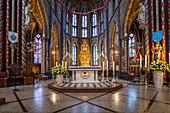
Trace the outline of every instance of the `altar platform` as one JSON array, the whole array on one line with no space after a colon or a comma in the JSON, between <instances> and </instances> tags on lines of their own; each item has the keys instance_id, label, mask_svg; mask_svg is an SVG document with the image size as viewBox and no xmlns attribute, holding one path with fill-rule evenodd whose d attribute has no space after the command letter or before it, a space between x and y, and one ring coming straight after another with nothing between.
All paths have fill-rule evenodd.
<instances>
[{"instance_id":1,"label":"altar platform","mask_svg":"<svg viewBox=\"0 0 170 113\"><path fill-rule=\"evenodd\" d=\"M48 88L54 90L58 92L71 92L75 93L84 92L112 92L117 90L123 87L123 84L121 84L116 82L112 83L114 82L110 82L100 83L102 82L96 83L69 83L57 84L56 82L52 82L54 83L48 84Z\"/></svg>"}]
</instances>

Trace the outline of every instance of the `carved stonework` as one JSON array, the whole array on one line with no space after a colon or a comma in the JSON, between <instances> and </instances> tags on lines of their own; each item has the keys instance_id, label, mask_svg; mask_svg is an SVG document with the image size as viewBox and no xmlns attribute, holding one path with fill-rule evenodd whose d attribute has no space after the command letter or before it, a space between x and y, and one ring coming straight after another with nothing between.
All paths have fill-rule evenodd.
<instances>
[{"instance_id":1,"label":"carved stonework","mask_svg":"<svg viewBox=\"0 0 170 113\"><path fill-rule=\"evenodd\" d=\"M144 7L143 3L140 3L139 5L140 7L138 16L139 26L140 29L144 29L146 24L145 19L145 5Z\"/></svg>"},{"instance_id":2,"label":"carved stonework","mask_svg":"<svg viewBox=\"0 0 170 113\"><path fill-rule=\"evenodd\" d=\"M26 29L30 29L30 25L32 21L32 9L31 11L32 6L33 5L29 4L25 7L25 27Z\"/></svg>"}]
</instances>

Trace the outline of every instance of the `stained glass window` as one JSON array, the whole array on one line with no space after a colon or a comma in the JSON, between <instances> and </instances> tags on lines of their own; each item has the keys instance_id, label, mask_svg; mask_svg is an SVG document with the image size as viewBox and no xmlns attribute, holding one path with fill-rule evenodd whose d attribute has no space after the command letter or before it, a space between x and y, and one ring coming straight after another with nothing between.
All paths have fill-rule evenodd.
<instances>
[{"instance_id":1,"label":"stained glass window","mask_svg":"<svg viewBox=\"0 0 170 113\"><path fill-rule=\"evenodd\" d=\"M68 33L68 24L66 24L66 33Z\"/></svg>"},{"instance_id":2,"label":"stained glass window","mask_svg":"<svg viewBox=\"0 0 170 113\"><path fill-rule=\"evenodd\" d=\"M76 52L76 46L77 45L73 44L72 49L73 54L72 61L73 59L72 65L76 65L76 57L77 59Z\"/></svg>"},{"instance_id":3,"label":"stained glass window","mask_svg":"<svg viewBox=\"0 0 170 113\"><path fill-rule=\"evenodd\" d=\"M72 36L76 37L77 35L77 28L76 27L72 27Z\"/></svg>"},{"instance_id":4,"label":"stained glass window","mask_svg":"<svg viewBox=\"0 0 170 113\"><path fill-rule=\"evenodd\" d=\"M82 29L82 37L87 37L87 29Z\"/></svg>"},{"instance_id":5,"label":"stained glass window","mask_svg":"<svg viewBox=\"0 0 170 113\"><path fill-rule=\"evenodd\" d=\"M97 17L95 12L92 17L92 23L93 21L92 25L95 26L97 25Z\"/></svg>"},{"instance_id":6,"label":"stained glass window","mask_svg":"<svg viewBox=\"0 0 170 113\"><path fill-rule=\"evenodd\" d=\"M101 23L103 20L103 16L101 11Z\"/></svg>"},{"instance_id":7,"label":"stained glass window","mask_svg":"<svg viewBox=\"0 0 170 113\"><path fill-rule=\"evenodd\" d=\"M103 33L103 29L104 29L103 23L101 23L101 33Z\"/></svg>"},{"instance_id":8,"label":"stained glass window","mask_svg":"<svg viewBox=\"0 0 170 113\"><path fill-rule=\"evenodd\" d=\"M76 29L77 25L77 17L74 13L73 15L72 20L72 36L76 37L77 35L77 27Z\"/></svg>"},{"instance_id":9,"label":"stained glass window","mask_svg":"<svg viewBox=\"0 0 170 113\"><path fill-rule=\"evenodd\" d=\"M87 27L87 16L82 16L82 27Z\"/></svg>"},{"instance_id":10,"label":"stained glass window","mask_svg":"<svg viewBox=\"0 0 170 113\"><path fill-rule=\"evenodd\" d=\"M97 36L97 27L93 27L93 36Z\"/></svg>"},{"instance_id":11,"label":"stained glass window","mask_svg":"<svg viewBox=\"0 0 170 113\"><path fill-rule=\"evenodd\" d=\"M66 18L66 22L70 21L69 20L68 14L67 12Z\"/></svg>"},{"instance_id":12,"label":"stained glass window","mask_svg":"<svg viewBox=\"0 0 170 113\"><path fill-rule=\"evenodd\" d=\"M97 44L94 44L93 47L93 65L97 65Z\"/></svg>"},{"instance_id":13,"label":"stained glass window","mask_svg":"<svg viewBox=\"0 0 170 113\"><path fill-rule=\"evenodd\" d=\"M39 34L37 34L35 38L35 49L36 51L34 53L34 63L41 63L41 49L42 45L41 40L41 35Z\"/></svg>"},{"instance_id":14,"label":"stained glass window","mask_svg":"<svg viewBox=\"0 0 170 113\"><path fill-rule=\"evenodd\" d=\"M97 36L97 17L95 12L92 16L92 28L93 26L92 34L93 38L95 36Z\"/></svg>"},{"instance_id":15,"label":"stained glass window","mask_svg":"<svg viewBox=\"0 0 170 113\"><path fill-rule=\"evenodd\" d=\"M130 57L134 57L136 55L135 44L135 36L132 32L129 36L129 55Z\"/></svg>"},{"instance_id":16,"label":"stained glass window","mask_svg":"<svg viewBox=\"0 0 170 113\"><path fill-rule=\"evenodd\" d=\"M77 17L74 13L73 15L72 24L73 26L77 26Z\"/></svg>"},{"instance_id":17,"label":"stained glass window","mask_svg":"<svg viewBox=\"0 0 170 113\"><path fill-rule=\"evenodd\" d=\"M82 36L83 38L87 37L87 16L82 16Z\"/></svg>"}]
</instances>

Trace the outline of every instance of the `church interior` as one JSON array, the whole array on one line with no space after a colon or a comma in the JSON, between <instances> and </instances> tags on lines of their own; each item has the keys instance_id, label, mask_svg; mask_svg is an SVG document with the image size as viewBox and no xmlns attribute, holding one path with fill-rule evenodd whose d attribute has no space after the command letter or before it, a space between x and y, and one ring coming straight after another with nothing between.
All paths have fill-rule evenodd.
<instances>
[{"instance_id":1,"label":"church interior","mask_svg":"<svg viewBox=\"0 0 170 113\"><path fill-rule=\"evenodd\" d=\"M35 113L120 113L141 113L145 112L154 113L170 113L170 22L170 0L0 0L0 113L20 113L24 112Z\"/></svg>"}]
</instances>

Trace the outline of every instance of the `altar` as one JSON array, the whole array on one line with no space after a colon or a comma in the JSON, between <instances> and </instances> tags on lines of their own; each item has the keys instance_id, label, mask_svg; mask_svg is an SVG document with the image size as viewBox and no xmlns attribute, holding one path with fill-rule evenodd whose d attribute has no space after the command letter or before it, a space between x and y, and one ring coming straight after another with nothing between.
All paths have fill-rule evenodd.
<instances>
[{"instance_id":1,"label":"altar","mask_svg":"<svg viewBox=\"0 0 170 113\"><path fill-rule=\"evenodd\" d=\"M98 79L98 70L101 70L101 67L99 66L70 66L69 69L70 70L72 71L72 81L70 82L75 83L94 83L99 82Z\"/></svg>"}]
</instances>

